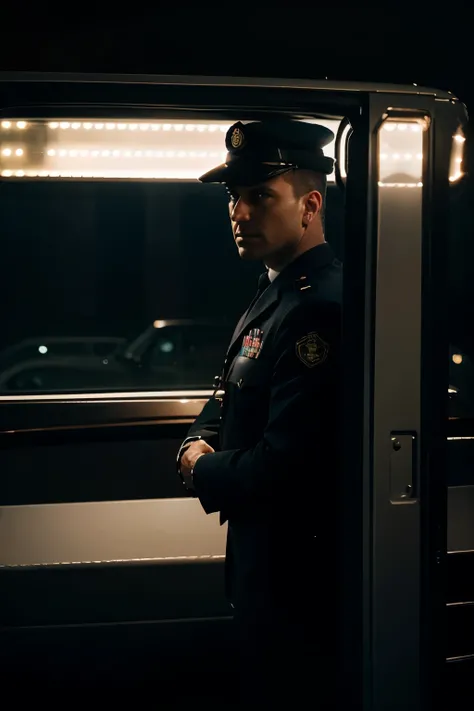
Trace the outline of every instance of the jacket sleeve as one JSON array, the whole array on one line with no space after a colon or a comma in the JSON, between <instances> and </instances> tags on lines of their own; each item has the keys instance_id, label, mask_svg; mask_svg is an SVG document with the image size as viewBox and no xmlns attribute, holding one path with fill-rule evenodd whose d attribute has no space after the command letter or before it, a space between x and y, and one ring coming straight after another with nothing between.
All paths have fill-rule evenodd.
<instances>
[{"instance_id":1,"label":"jacket sleeve","mask_svg":"<svg viewBox=\"0 0 474 711\"><path fill-rule=\"evenodd\" d=\"M210 398L204 406L201 412L189 429L187 436L183 443L184 444L187 438L193 436L201 436L213 449L218 450L219 446L220 416L221 412L220 402L214 398Z\"/></svg>"},{"instance_id":2,"label":"jacket sleeve","mask_svg":"<svg viewBox=\"0 0 474 711\"><path fill-rule=\"evenodd\" d=\"M273 367L268 420L262 437L253 448L218 452L199 457L194 470L194 487L204 509L208 514L220 510L237 511L273 500L276 496L291 499L296 486L303 486L306 470L312 478L316 466L327 467L329 459L334 453L329 442L334 435L339 404L338 396L341 328L341 308L339 303L312 304L307 303L296 306L280 324L273 346Z\"/></svg>"}]
</instances>

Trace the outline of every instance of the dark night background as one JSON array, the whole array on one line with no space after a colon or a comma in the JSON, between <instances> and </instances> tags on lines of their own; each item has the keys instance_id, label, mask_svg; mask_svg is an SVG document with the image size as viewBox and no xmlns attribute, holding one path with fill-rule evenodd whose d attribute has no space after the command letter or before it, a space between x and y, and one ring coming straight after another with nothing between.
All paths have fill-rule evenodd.
<instances>
[{"instance_id":1,"label":"dark night background","mask_svg":"<svg viewBox=\"0 0 474 711\"><path fill-rule=\"evenodd\" d=\"M365 8L352 6L308 4L298 7L259 7L237 3L213 6L190 6L164 3L160 8L130 12L130 3L119 12L116 7L94 9L92 17L87 6L66 6L61 14L39 4L21 15L7 4L2 10L3 29L0 47L1 70L171 73L258 76L324 78L425 84L451 90L469 105L474 98L471 76L472 54L472 33L467 11L461 3L436 9L434 5L424 4L419 9L412 3Z\"/></svg>"}]
</instances>

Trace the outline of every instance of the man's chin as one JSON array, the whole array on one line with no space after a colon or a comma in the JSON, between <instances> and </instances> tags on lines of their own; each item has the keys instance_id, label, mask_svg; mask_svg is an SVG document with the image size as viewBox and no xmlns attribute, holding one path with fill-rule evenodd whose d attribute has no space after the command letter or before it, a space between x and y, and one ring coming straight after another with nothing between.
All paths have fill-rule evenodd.
<instances>
[{"instance_id":1,"label":"man's chin","mask_svg":"<svg viewBox=\"0 0 474 711\"><path fill-rule=\"evenodd\" d=\"M256 240L253 244L250 239L245 241L245 243L237 244L237 246L240 258L244 260L260 260L264 259L265 251L260 243L259 245Z\"/></svg>"}]
</instances>

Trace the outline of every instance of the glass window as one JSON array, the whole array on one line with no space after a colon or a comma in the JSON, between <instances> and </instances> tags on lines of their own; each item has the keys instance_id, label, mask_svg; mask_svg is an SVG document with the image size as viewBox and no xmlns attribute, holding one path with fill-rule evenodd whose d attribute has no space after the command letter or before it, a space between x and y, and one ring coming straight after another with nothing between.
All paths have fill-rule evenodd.
<instances>
[{"instance_id":1,"label":"glass window","mask_svg":"<svg viewBox=\"0 0 474 711\"><path fill-rule=\"evenodd\" d=\"M199 184L196 177L225 159L224 136L231 121L128 121L3 119L0 125L0 304L0 396L34 393L201 389L212 390L214 376L220 372L227 345L236 322L251 300L262 265L239 261L228 219L227 195L223 186ZM331 176L328 194L327 229L341 243L342 206ZM321 121L337 132L338 121ZM333 155L333 144L326 151Z\"/></svg>"}]
</instances>

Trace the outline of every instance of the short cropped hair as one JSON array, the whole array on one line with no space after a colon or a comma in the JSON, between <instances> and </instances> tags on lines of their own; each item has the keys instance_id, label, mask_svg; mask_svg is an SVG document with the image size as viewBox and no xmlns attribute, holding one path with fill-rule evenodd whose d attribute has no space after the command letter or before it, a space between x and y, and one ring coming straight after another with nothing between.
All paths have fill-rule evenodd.
<instances>
[{"instance_id":1,"label":"short cropped hair","mask_svg":"<svg viewBox=\"0 0 474 711\"><path fill-rule=\"evenodd\" d=\"M296 197L298 198L310 192L315 190L321 193L322 199L321 218L323 218L325 212L326 194L327 182L326 175L307 169L297 169L289 173Z\"/></svg>"}]
</instances>

